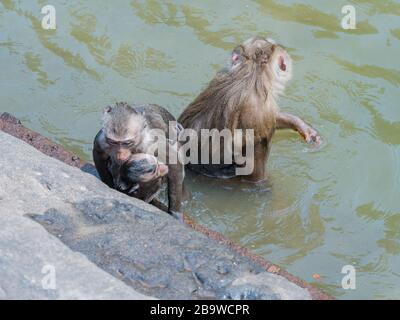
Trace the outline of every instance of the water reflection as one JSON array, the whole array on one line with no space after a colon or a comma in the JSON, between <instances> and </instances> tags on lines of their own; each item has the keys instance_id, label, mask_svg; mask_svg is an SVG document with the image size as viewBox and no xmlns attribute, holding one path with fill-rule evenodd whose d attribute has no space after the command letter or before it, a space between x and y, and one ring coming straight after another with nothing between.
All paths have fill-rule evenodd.
<instances>
[{"instance_id":1,"label":"water reflection","mask_svg":"<svg viewBox=\"0 0 400 320\"><path fill-rule=\"evenodd\" d=\"M340 26L337 15L333 14L329 14L323 11L317 9L311 5L295 3L291 4L292 5L281 4L273 0L255 0L259 5L265 14L271 15L275 20L294 22L323 29L322 32L317 33L320 37L323 35L328 38L336 38L333 34L339 32L339 33L346 32ZM367 21L357 21L357 30L352 30L349 32L356 34L372 34L377 33L377 29Z\"/></svg>"},{"instance_id":2,"label":"water reflection","mask_svg":"<svg viewBox=\"0 0 400 320\"><path fill-rule=\"evenodd\" d=\"M52 41L51 40L57 32L57 30L44 30L42 29L40 20L33 15L29 13L25 13L25 16L30 19L33 28L36 34L42 45L64 61L66 65L81 71L85 72L96 80L100 80L101 78L99 74L93 69L87 66L87 64L84 60L79 54L75 54L68 50L63 48L58 44Z\"/></svg>"},{"instance_id":3,"label":"water reflection","mask_svg":"<svg viewBox=\"0 0 400 320\"><path fill-rule=\"evenodd\" d=\"M294 59L294 77L280 103L282 110L297 114L315 125L323 136L324 144L318 149L305 145L294 132L277 132L268 165L269 183L257 186L245 186L188 175L192 198L185 205L185 209L197 220L250 248L258 254L285 267L291 272L339 297L348 298L400 298L400 276L400 200L398 196L400 185L400 112L399 105L400 70L397 63L400 49L400 3L392 0L384 1L363 0L322 2L315 0L198 1L124 0L117 3L93 1L52 1L57 11L57 31L42 30L40 9L44 1L22 1L0 0L0 99L1 111L8 111L22 119L27 126L62 144L85 159L91 160L91 142L100 125L100 114L103 107L118 100L158 103L166 107L177 116L225 63L233 46L254 34L268 35L285 45ZM359 21L357 31L346 31L340 28L341 6L351 3L356 6ZM358 272L358 290L344 292L340 286L342 265L353 264ZM321 274L321 281L313 281L313 273Z\"/></svg>"},{"instance_id":4,"label":"water reflection","mask_svg":"<svg viewBox=\"0 0 400 320\"><path fill-rule=\"evenodd\" d=\"M357 5L366 5L368 9L368 15L382 14L395 15L400 16L400 3L397 2L393 0L388 0L384 2L382 2L371 0L352 0L351 2Z\"/></svg>"},{"instance_id":5,"label":"water reflection","mask_svg":"<svg viewBox=\"0 0 400 320\"><path fill-rule=\"evenodd\" d=\"M357 65L353 63L340 59L332 57L337 63L345 69L357 74L361 75L365 77L383 79L389 82L394 85L400 85L400 71L396 70L391 70L386 68L370 65Z\"/></svg>"},{"instance_id":6,"label":"water reflection","mask_svg":"<svg viewBox=\"0 0 400 320\"><path fill-rule=\"evenodd\" d=\"M48 74L41 69L42 62L40 56L35 54L31 52L27 52L24 56L25 59L25 63L29 69L33 72L37 74L38 78L37 80L44 86L46 87L50 85L55 83L57 81L48 79Z\"/></svg>"}]
</instances>

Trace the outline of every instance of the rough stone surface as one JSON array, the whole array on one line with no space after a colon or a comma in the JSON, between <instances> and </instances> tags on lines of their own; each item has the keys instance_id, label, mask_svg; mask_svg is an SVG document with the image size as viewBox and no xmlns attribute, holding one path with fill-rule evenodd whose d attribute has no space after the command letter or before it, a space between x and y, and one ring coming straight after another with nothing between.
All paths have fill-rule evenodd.
<instances>
[{"instance_id":1,"label":"rough stone surface","mask_svg":"<svg viewBox=\"0 0 400 320\"><path fill-rule=\"evenodd\" d=\"M101 269L91 262L81 253L72 251L58 239L47 232L39 225L24 215L32 210L41 212L53 203L62 206L63 198L55 197L51 189L52 181L45 178L48 169L53 170L61 163L52 159L53 165L49 167L45 157L24 143L0 131L0 147L2 155L0 159L0 293L0 299L147 299L151 298L137 292L122 282ZM48 268L54 268L55 272L55 290L46 282L50 274ZM66 179L67 172L61 170L60 174ZM54 175L54 182L59 183Z\"/></svg>"},{"instance_id":2,"label":"rough stone surface","mask_svg":"<svg viewBox=\"0 0 400 320\"><path fill-rule=\"evenodd\" d=\"M93 176L46 156L23 142L0 131L0 226L0 298L73 298L77 299L96 298L145 298L136 291L149 296L167 299L219 298L224 299L311 299L309 291L278 275L267 272L258 264L238 254L228 247L192 230L158 209L110 189ZM45 265L54 266L56 271L56 290L44 290L41 284L46 275L41 273Z\"/></svg>"}]
</instances>

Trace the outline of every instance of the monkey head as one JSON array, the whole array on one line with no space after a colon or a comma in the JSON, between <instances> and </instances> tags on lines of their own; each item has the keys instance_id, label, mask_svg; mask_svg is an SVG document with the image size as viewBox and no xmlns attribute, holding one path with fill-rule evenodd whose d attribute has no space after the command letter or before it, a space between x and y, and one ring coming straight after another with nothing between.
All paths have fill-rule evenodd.
<instances>
[{"instance_id":1,"label":"monkey head","mask_svg":"<svg viewBox=\"0 0 400 320\"><path fill-rule=\"evenodd\" d=\"M231 56L231 69L234 73L237 70L243 69L254 71L257 73L263 73L266 77L266 81L270 83L270 88L278 94L282 92L286 83L292 78L292 59L284 47L278 44L273 40L260 37L254 37L249 39L234 49Z\"/></svg>"},{"instance_id":2,"label":"monkey head","mask_svg":"<svg viewBox=\"0 0 400 320\"><path fill-rule=\"evenodd\" d=\"M110 105L103 110L103 133L104 137L103 142L105 148L108 149L114 161L121 164L127 161L130 156L138 150L145 139L146 133L146 121L142 114L137 113L132 107L125 103L121 102L112 107Z\"/></svg>"},{"instance_id":3,"label":"monkey head","mask_svg":"<svg viewBox=\"0 0 400 320\"><path fill-rule=\"evenodd\" d=\"M112 161L110 162L109 169L113 176L115 186L118 190L128 194L136 198L149 202L151 201L161 188L163 177L168 174L168 166L158 161L157 158L151 155L143 153L136 153L138 154L131 155L128 160L121 165Z\"/></svg>"}]
</instances>

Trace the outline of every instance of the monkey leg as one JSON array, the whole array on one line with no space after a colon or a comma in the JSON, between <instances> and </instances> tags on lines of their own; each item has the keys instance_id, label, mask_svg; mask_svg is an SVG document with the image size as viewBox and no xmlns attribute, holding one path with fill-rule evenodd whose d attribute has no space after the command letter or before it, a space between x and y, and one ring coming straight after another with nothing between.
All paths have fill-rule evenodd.
<instances>
[{"instance_id":1,"label":"monkey leg","mask_svg":"<svg viewBox=\"0 0 400 320\"><path fill-rule=\"evenodd\" d=\"M267 140L263 140L263 141L256 143L254 147L254 158L253 156L254 166L253 172L250 176L243 177L243 180L253 182L260 182L266 179L266 170L265 168L266 164L269 154L270 148L270 144Z\"/></svg>"},{"instance_id":2,"label":"monkey leg","mask_svg":"<svg viewBox=\"0 0 400 320\"><path fill-rule=\"evenodd\" d=\"M304 121L300 118L291 114L285 113L279 113L276 118L277 124L277 129L291 129L298 132L304 139L308 143L313 143L320 144L321 138L318 132Z\"/></svg>"}]
</instances>

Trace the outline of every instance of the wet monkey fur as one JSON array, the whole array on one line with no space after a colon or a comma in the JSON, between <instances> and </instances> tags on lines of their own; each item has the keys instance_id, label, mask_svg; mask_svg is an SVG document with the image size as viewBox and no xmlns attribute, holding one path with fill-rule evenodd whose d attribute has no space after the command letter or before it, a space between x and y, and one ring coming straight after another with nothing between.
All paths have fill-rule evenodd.
<instances>
[{"instance_id":1,"label":"wet monkey fur","mask_svg":"<svg viewBox=\"0 0 400 320\"><path fill-rule=\"evenodd\" d=\"M276 129L292 129L296 131L308 142L320 143L320 137L317 131L298 117L290 114L280 112L277 103L278 96L283 92L286 84L292 77L292 60L284 47L271 40L260 37L253 37L235 48L232 53L229 67L222 69L199 95L183 112L178 120L185 129L190 128L195 130L200 137L200 129L228 129L232 132L236 129L254 129L254 168L252 174L241 177L247 180L255 182L264 180L266 176L265 167L270 152L272 138ZM194 164L190 163L188 167L197 172L209 176L221 178L232 178L236 176L236 164ZM245 151L246 145L242 145Z\"/></svg>"},{"instance_id":2,"label":"wet monkey fur","mask_svg":"<svg viewBox=\"0 0 400 320\"><path fill-rule=\"evenodd\" d=\"M166 109L156 105L131 105L121 102L112 106L106 107L103 113L103 127L95 137L93 149L93 158L98 172L102 181L112 188L122 187L115 184L118 180L117 172L126 179L130 179L142 171L148 175L146 165L158 169L158 174L153 175L154 180L147 181L136 185L134 191L131 186L127 191L131 191L133 196L137 195L145 199L152 196L152 194L146 194L146 190L157 189L162 174L167 175L168 193L168 211L172 214L177 214L181 212L184 172L184 166L178 161L174 163L169 163L169 155L178 152L177 144L173 145L169 137L171 133L169 123L176 120ZM168 170L159 162L155 163L154 159L142 155L138 158L137 154L148 153L149 146L155 141L152 135L153 128L164 133L167 148L165 164ZM179 132L173 132L176 138ZM133 165L140 163L145 166ZM125 169L125 173L119 171ZM151 181L155 182L151 187Z\"/></svg>"}]
</instances>

